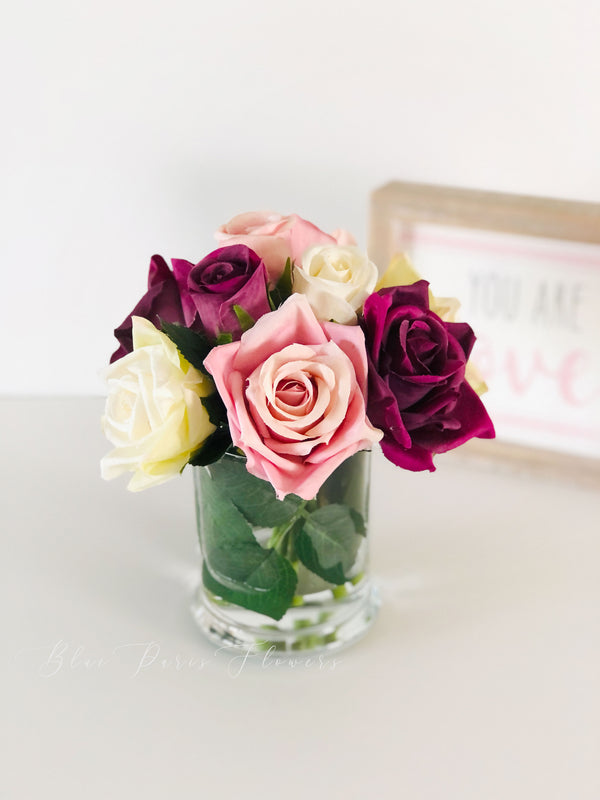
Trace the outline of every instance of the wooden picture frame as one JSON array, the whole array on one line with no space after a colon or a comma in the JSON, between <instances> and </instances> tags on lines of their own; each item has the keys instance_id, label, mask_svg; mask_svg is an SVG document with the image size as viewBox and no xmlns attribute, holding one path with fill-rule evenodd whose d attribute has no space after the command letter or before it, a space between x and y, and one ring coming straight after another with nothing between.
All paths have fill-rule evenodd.
<instances>
[{"instance_id":1,"label":"wooden picture frame","mask_svg":"<svg viewBox=\"0 0 600 800\"><path fill-rule=\"evenodd\" d=\"M409 183L392 182L371 193L369 256L382 270L399 251L406 254L437 296L457 296L461 302L459 317L472 325L479 339L472 356L491 389L484 399L497 428L497 440L469 442L464 451L472 456L507 460L523 468L569 476L600 487L600 204Z\"/></svg>"}]
</instances>

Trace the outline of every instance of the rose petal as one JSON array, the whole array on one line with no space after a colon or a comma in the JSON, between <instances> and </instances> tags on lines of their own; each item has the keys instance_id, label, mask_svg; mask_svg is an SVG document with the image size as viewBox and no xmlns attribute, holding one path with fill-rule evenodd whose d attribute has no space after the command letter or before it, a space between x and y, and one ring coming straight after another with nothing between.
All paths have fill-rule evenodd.
<instances>
[{"instance_id":1,"label":"rose petal","mask_svg":"<svg viewBox=\"0 0 600 800\"><path fill-rule=\"evenodd\" d=\"M110 362L113 363L132 351L133 347L132 332L132 316L146 318L159 328L161 320L173 323L182 323L184 319L179 289L176 279L161 255L154 255L151 259L148 276L148 290L125 320L115 329L114 334L121 346L112 354Z\"/></svg>"},{"instance_id":2,"label":"rose petal","mask_svg":"<svg viewBox=\"0 0 600 800\"><path fill-rule=\"evenodd\" d=\"M271 482L280 498L292 492L308 500L313 497L321 484L342 461L357 450L366 448L381 438L381 432L373 428L366 417L364 392L358 380L366 385L366 356L362 331L332 324L325 327L318 323L305 297L293 294L278 310L263 317L235 343L214 348L204 362L213 377L226 406L233 443L246 453L248 472ZM307 414L281 413L281 408L276 409L278 388L282 386L286 392L292 384L306 399L301 402Z\"/></svg>"}]
</instances>

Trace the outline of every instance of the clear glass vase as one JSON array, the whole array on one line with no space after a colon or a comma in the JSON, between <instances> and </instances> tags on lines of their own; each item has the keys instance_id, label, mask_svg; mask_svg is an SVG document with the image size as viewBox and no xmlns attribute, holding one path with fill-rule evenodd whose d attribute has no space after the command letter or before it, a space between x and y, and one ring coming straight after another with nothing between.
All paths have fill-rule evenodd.
<instances>
[{"instance_id":1,"label":"clear glass vase","mask_svg":"<svg viewBox=\"0 0 600 800\"><path fill-rule=\"evenodd\" d=\"M349 644L363 635L373 622L378 606L377 594L369 576L368 553L368 513L370 478L370 452L362 451L343 462L325 482L313 500L305 501L292 494L278 501L270 484L249 474L243 454L230 451L213 465L194 468L197 519L202 561L202 580L195 597L193 611L200 628L213 642L255 652L271 650L302 652L331 651Z\"/></svg>"}]
</instances>

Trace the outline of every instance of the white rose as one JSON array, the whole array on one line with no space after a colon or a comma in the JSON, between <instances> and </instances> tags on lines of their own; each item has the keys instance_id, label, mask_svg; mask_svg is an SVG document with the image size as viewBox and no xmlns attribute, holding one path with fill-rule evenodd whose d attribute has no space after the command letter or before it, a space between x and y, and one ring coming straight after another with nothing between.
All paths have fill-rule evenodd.
<instances>
[{"instance_id":1,"label":"white rose","mask_svg":"<svg viewBox=\"0 0 600 800\"><path fill-rule=\"evenodd\" d=\"M200 399L215 391L212 381L189 364L180 354L173 342L146 319L132 316L133 351L110 365L105 373L109 391L102 423L104 433L115 448L100 461L102 478L109 480L127 471L134 472L127 489L137 491L166 481L178 474L188 461L191 455L215 429Z\"/></svg>"},{"instance_id":2,"label":"white rose","mask_svg":"<svg viewBox=\"0 0 600 800\"><path fill-rule=\"evenodd\" d=\"M357 314L368 295L373 292L378 279L378 268L355 246L326 245L310 247L303 254L301 263L293 268L293 291L306 296L317 318L323 321L333 321L344 324L357 324Z\"/></svg>"}]
</instances>

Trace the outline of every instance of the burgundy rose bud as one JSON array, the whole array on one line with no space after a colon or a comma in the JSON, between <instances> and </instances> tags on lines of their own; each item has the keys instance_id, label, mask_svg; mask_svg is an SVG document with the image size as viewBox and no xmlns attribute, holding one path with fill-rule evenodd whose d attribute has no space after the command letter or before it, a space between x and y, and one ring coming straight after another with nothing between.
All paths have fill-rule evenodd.
<instances>
[{"instance_id":1,"label":"burgundy rose bud","mask_svg":"<svg viewBox=\"0 0 600 800\"><path fill-rule=\"evenodd\" d=\"M114 334L121 346L112 354L110 361L112 363L133 350L131 316L138 316L149 320L160 330L160 320L183 324L184 320L179 290L174 275L161 255L154 255L151 259L148 277L148 290L122 324L114 330Z\"/></svg>"},{"instance_id":2,"label":"burgundy rose bud","mask_svg":"<svg viewBox=\"0 0 600 800\"><path fill-rule=\"evenodd\" d=\"M215 339L219 333L231 333L234 339L240 339L242 329L234 308L237 304L254 320L271 311L267 290L267 272L262 259L252 250L244 245L239 244L220 248L212 252L195 265L185 260L172 259L173 270L180 289L186 325L203 331Z\"/></svg>"},{"instance_id":3,"label":"burgundy rose bud","mask_svg":"<svg viewBox=\"0 0 600 800\"><path fill-rule=\"evenodd\" d=\"M493 438L495 434L491 420L478 396L465 379L465 366L475 341L474 333L467 323L445 322L429 309L428 283L422 280L412 285L387 288L369 296L365 302L361 324L365 334L369 368L367 413L372 424L383 431L384 435L381 445L385 456L396 465L413 471L434 470L432 455L458 447L473 437Z\"/></svg>"}]
</instances>

